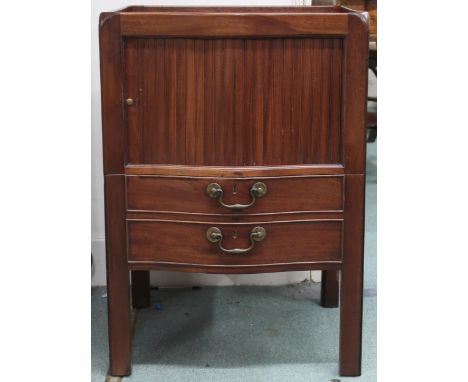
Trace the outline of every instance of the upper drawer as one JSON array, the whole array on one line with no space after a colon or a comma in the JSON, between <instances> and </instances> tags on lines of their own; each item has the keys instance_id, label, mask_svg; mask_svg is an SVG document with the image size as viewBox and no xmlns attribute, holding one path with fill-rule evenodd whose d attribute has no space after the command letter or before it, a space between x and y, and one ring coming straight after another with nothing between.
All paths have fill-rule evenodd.
<instances>
[{"instance_id":1,"label":"upper drawer","mask_svg":"<svg viewBox=\"0 0 468 382\"><path fill-rule=\"evenodd\" d=\"M320 211L343 211L343 176L317 176L273 178L199 178L140 176L127 176L127 210L159 211L208 214L253 213L259 214L266 213L309 212Z\"/></svg>"}]
</instances>

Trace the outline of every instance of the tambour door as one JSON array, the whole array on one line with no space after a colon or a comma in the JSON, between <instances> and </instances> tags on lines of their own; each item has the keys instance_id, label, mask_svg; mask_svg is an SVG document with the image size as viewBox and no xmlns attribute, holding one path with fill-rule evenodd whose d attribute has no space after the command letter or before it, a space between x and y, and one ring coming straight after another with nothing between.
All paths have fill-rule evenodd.
<instances>
[{"instance_id":1,"label":"tambour door","mask_svg":"<svg viewBox=\"0 0 468 382\"><path fill-rule=\"evenodd\" d=\"M124 86L127 144L127 161L131 164L162 164L228 166L297 165L306 164L342 164L342 120L344 53L344 36L232 36L209 36L209 28L206 37L189 36L126 36L123 40Z\"/></svg>"}]
</instances>

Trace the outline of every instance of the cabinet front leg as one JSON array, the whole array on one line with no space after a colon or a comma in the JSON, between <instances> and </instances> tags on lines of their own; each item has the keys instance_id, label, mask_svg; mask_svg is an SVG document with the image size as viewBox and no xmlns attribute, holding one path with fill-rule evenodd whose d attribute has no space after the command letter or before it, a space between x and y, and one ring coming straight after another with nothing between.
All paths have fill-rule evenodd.
<instances>
[{"instance_id":1,"label":"cabinet front leg","mask_svg":"<svg viewBox=\"0 0 468 382\"><path fill-rule=\"evenodd\" d=\"M108 320L109 342L110 372L111 376L125 376L131 374L131 317L129 287L129 273L126 256L125 201L125 182L123 176L105 176L106 229L107 292L108 302Z\"/></svg>"},{"instance_id":2,"label":"cabinet front leg","mask_svg":"<svg viewBox=\"0 0 468 382\"><path fill-rule=\"evenodd\" d=\"M362 330L362 287L354 279L355 275L344 269L342 273L341 306L340 321L340 376L357 376L361 375Z\"/></svg>"},{"instance_id":3,"label":"cabinet front leg","mask_svg":"<svg viewBox=\"0 0 468 382\"><path fill-rule=\"evenodd\" d=\"M131 374L131 318L129 292L129 271L124 272L108 272L108 284L107 288L108 298L109 350L110 362L110 374L113 376L125 376Z\"/></svg>"},{"instance_id":4,"label":"cabinet front leg","mask_svg":"<svg viewBox=\"0 0 468 382\"><path fill-rule=\"evenodd\" d=\"M339 303L339 272L332 270L322 271L321 292L321 298L320 302L323 307L328 308L333 308L338 307Z\"/></svg>"},{"instance_id":5,"label":"cabinet front leg","mask_svg":"<svg viewBox=\"0 0 468 382\"><path fill-rule=\"evenodd\" d=\"M131 274L132 282L131 286L132 290L132 304L133 308L138 309L146 308L150 306L150 271L132 271Z\"/></svg>"},{"instance_id":6,"label":"cabinet front leg","mask_svg":"<svg viewBox=\"0 0 468 382\"><path fill-rule=\"evenodd\" d=\"M343 263L341 274L340 313L340 376L361 376L362 329L363 285L363 265L364 213L364 175L346 175L345 208L344 245Z\"/></svg>"}]
</instances>

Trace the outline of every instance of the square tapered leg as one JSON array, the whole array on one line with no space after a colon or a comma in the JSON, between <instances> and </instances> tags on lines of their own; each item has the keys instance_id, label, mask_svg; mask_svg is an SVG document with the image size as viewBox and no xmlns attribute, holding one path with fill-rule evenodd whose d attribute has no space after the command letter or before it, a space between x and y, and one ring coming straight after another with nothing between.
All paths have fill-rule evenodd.
<instances>
[{"instance_id":1,"label":"square tapered leg","mask_svg":"<svg viewBox=\"0 0 468 382\"><path fill-rule=\"evenodd\" d=\"M339 271L328 270L326 271L322 271L321 292L321 298L320 302L323 307L328 308L333 308L338 307L339 303Z\"/></svg>"},{"instance_id":2,"label":"square tapered leg","mask_svg":"<svg viewBox=\"0 0 468 382\"><path fill-rule=\"evenodd\" d=\"M341 276L340 305L340 376L357 376L361 375L362 328L363 287L364 221L364 175L347 175L346 180L345 202L344 255Z\"/></svg>"},{"instance_id":3,"label":"square tapered leg","mask_svg":"<svg viewBox=\"0 0 468 382\"><path fill-rule=\"evenodd\" d=\"M108 318L110 364L110 375L115 376L122 376L129 375L131 371L131 319L129 285L129 273L126 256L125 199L125 185L124 176L105 176L106 229L106 250L107 272Z\"/></svg>"},{"instance_id":4,"label":"square tapered leg","mask_svg":"<svg viewBox=\"0 0 468 382\"><path fill-rule=\"evenodd\" d=\"M138 309L146 308L150 306L150 271L132 271L131 274L132 281L131 285L132 295L132 304L133 308Z\"/></svg>"}]
</instances>

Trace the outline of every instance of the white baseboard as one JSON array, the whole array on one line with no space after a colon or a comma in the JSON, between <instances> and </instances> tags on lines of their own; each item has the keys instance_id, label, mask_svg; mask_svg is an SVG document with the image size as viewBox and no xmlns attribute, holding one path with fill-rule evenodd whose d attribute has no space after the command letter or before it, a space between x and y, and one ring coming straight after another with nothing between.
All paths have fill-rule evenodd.
<instances>
[{"instance_id":1,"label":"white baseboard","mask_svg":"<svg viewBox=\"0 0 468 382\"><path fill-rule=\"evenodd\" d=\"M96 238L91 240L91 248L93 260L92 273L91 271L92 276L91 278L92 286L102 286L106 285L106 271L105 248L105 238Z\"/></svg>"},{"instance_id":2,"label":"white baseboard","mask_svg":"<svg viewBox=\"0 0 468 382\"><path fill-rule=\"evenodd\" d=\"M297 283L310 278L310 271L285 272L257 274L235 275L220 275L193 273L151 271L151 285L163 287L180 287L203 286L221 286L244 285L283 285ZM96 238L92 240L93 267L92 272L92 286L102 286L106 285L105 253L105 242L104 238ZM321 271L312 271L312 281L319 282L321 278Z\"/></svg>"}]
</instances>

